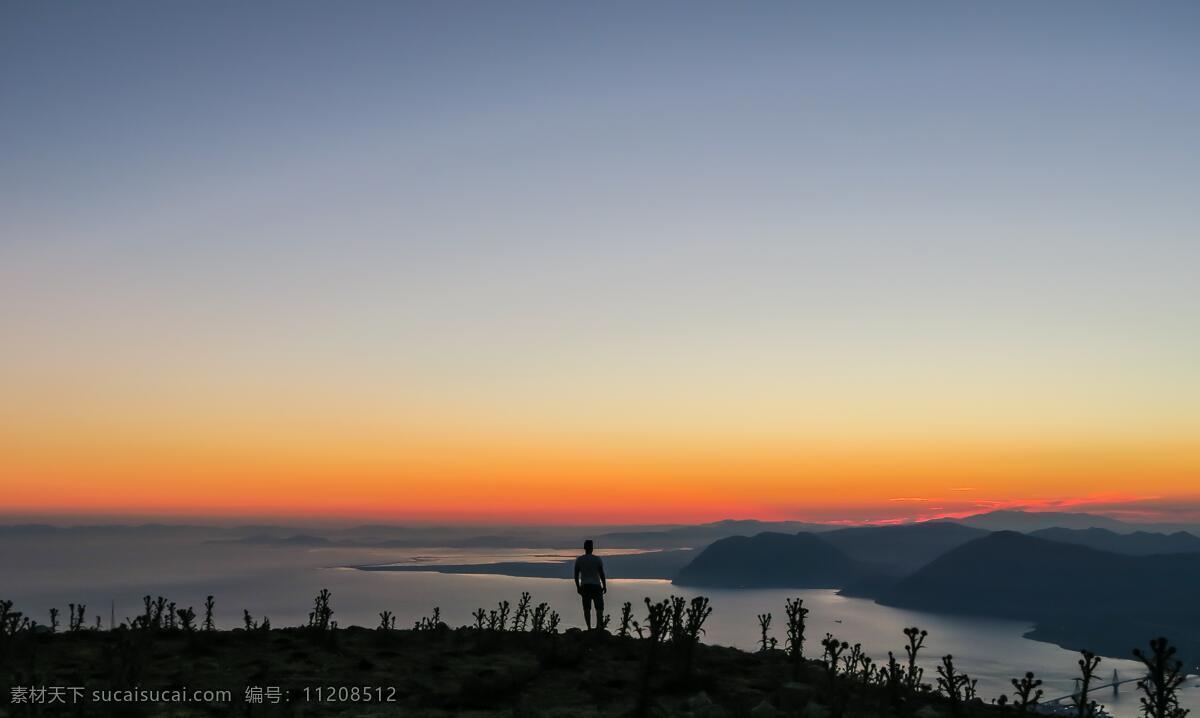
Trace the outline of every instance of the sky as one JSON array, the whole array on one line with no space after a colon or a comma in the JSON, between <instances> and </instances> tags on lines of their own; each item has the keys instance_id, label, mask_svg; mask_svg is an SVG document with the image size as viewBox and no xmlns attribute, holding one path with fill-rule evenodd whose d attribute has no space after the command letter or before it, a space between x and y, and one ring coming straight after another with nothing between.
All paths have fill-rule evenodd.
<instances>
[{"instance_id":1,"label":"sky","mask_svg":"<svg viewBox=\"0 0 1200 718\"><path fill-rule=\"evenodd\" d=\"M1200 6L1193 2L484 3L452 2L3 2L0 16L0 514L358 517L399 520L634 523L747 517L866 521L924 518L1015 506L1101 511L1144 520L1200 516Z\"/></svg>"}]
</instances>

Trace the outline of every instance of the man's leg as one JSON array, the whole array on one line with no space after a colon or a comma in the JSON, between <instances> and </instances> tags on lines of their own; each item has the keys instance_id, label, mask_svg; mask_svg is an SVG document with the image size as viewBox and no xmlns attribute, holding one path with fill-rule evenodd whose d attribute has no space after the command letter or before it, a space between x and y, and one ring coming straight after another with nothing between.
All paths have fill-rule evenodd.
<instances>
[{"instance_id":1,"label":"man's leg","mask_svg":"<svg viewBox=\"0 0 1200 718\"><path fill-rule=\"evenodd\" d=\"M582 603L586 626L589 630L592 628L591 611L591 597L588 586L584 585L581 589L580 593L582 598Z\"/></svg>"},{"instance_id":2,"label":"man's leg","mask_svg":"<svg viewBox=\"0 0 1200 718\"><path fill-rule=\"evenodd\" d=\"M598 630L603 625L604 605L603 591L599 587L595 587L593 595L593 599L596 609L596 626Z\"/></svg>"}]
</instances>

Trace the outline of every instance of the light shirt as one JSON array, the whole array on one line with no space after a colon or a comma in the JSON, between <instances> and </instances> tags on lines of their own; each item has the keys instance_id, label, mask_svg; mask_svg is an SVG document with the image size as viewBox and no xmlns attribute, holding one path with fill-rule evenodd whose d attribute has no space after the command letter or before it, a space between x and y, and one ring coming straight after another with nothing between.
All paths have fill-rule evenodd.
<instances>
[{"instance_id":1,"label":"light shirt","mask_svg":"<svg viewBox=\"0 0 1200 718\"><path fill-rule=\"evenodd\" d=\"M601 578L601 574L603 570L603 565L601 559L597 556L593 554L585 554L578 557L575 562L575 570L578 574L580 583L588 585L602 585Z\"/></svg>"}]
</instances>

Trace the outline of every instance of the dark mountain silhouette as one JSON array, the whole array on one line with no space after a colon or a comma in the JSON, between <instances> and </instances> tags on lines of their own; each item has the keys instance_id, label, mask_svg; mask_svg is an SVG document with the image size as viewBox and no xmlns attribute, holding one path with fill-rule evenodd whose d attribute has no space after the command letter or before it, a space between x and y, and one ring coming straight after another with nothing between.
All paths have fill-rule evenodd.
<instances>
[{"instance_id":1,"label":"dark mountain silhouette","mask_svg":"<svg viewBox=\"0 0 1200 718\"><path fill-rule=\"evenodd\" d=\"M1200 531L1200 526L1192 524L1166 523L1131 523L1105 516L1083 513L1041 511L997 510L954 520L964 525L991 531L1010 531L1031 532L1051 528L1085 529L1092 528L1102 528L1118 533L1132 533L1138 531L1165 533L1181 531Z\"/></svg>"},{"instance_id":2,"label":"dark mountain silhouette","mask_svg":"<svg viewBox=\"0 0 1200 718\"><path fill-rule=\"evenodd\" d=\"M736 536L718 540L706 548L677 574L673 583L692 586L761 588L766 587L815 588L839 587L868 575L878 569L854 560L817 535L807 533L789 534L765 532L752 537Z\"/></svg>"},{"instance_id":3,"label":"dark mountain silhouette","mask_svg":"<svg viewBox=\"0 0 1200 718\"><path fill-rule=\"evenodd\" d=\"M764 532L786 533L827 531L834 527L830 525L791 521L725 520L705 524L671 527L660 530L619 531L602 534L596 537L597 545L614 548L641 548L652 547L675 548L690 547L699 548L721 539L736 536L748 536Z\"/></svg>"},{"instance_id":4,"label":"dark mountain silhouette","mask_svg":"<svg viewBox=\"0 0 1200 718\"><path fill-rule=\"evenodd\" d=\"M845 528L823 533L820 537L840 550L850 558L861 562L882 564L891 568L894 574L908 574L947 552L972 540L987 535L987 531L947 521L932 521L919 523L883 526L868 526Z\"/></svg>"},{"instance_id":5,"label":"dark mountain silhouette","mask_svg":"<svg viewBox=\"0 0 1200 718\"><path fill-rule=\"evenodd\" d=\"M1051 528L1030 532L1031 536L1056 541L1086 546L1100 550L1129 555L1144 555L1170 553L1200 552L1200 537L1184 531L1172 533L1155 533L1140 531L1124 534L1098 528L1081 529Z\"/></svg>"},{"instance_id":6,"label":"dark mountain silhouette","mask_svg":"<svg viewBox=\"0 0 1200 718\"><path fill-rule=\"evenodd\" d=\"M1166 554L1133 557L1006 531L993 533L960 546L887 589L876 599L883 604L915 609L1036 621L1038 636L1074 647L1126 651L1145 635L1168 635L1187 643L1187 653L1198 656L1196 638L1200 617L1195 608L1200 597L1200 553Z\"/></svg>"},{"instance_id":7,"label":"dark mountain silhouette","mask_svg":"<svg viewBox=\"0 0 1200 718\"><path fill-rule=\"evenodd\" d=\"M998 510L957 519L962 525L993 531L1010 531L1029 532L1049 528L1068 528L1072 529L1103 528L1118 532L1136 530L1123 522L1109 517L1082 513L1058 512L1041 512L1014 510Z\"/></svg>"}]
</instances>

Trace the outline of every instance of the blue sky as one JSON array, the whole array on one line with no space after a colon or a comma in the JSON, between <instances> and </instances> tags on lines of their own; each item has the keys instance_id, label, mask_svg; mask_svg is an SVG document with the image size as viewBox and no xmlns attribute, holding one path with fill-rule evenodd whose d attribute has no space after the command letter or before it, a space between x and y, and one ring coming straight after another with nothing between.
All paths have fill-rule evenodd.
<instances>
[{"instance_id":1,"label":"blue sky","mask_svg":"<svg viewBox=\"0 0 1200 718\"><path fill-rule=\"evenodd\" d=\"M1035 435L1087 446L1156 436L1185 444L1199 436L1200 168L1200 6L1192 2L794 3L8 2L0 10L0 328L18 349L0 358L0 388L18 399L0 423L43 435L121 425L133 447L146 426L234 415L276 422L295 413L288 390L310 396L303 408L394 420L420 414L469 433L516 426L528 433L668 441L683 435L923 437L991 436L1015 446ZM1190 452L1171 476L1197 468ZM21 471L43 465L31 449Z\"/></svg>"}]
</instances>

